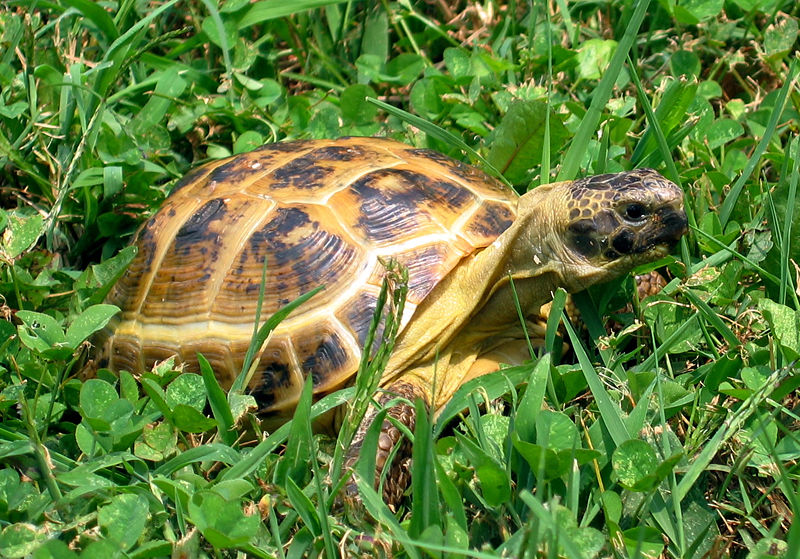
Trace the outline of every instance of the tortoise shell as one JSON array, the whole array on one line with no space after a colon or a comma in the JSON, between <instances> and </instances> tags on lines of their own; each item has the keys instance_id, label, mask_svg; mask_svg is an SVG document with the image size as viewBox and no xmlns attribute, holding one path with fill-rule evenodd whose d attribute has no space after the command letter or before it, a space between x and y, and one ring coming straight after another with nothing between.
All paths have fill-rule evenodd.
<instances>
[{"instance_id":1,"label":"tortoise shell","mask_svg":"<svg viewBox=\"0 0 800 559\"><path fill-rule=\"evenodd\" d=\"M293 409L308 373L318 394L344 386L355 374L381 286L385 260L392 258L409 268L409 290L402 324L412 320L415 308L463 258L493 242L516 218L517 194L480 171L435 152L384 139L350 138L337 140L299 141L266 145L254 151L207 164L186 175L156 214L137 232L138 255L108 297L122 310L99 345L98 365L135 372L148 370L154 363L174 355L190 370L197 370L197 351L208 359L223 385L229 385L240 370L252 335L264 261L268 269L261 317L269 316L291 300L322 284L325 288L292 313L278 327L261 353L260 365L249 387L263 412L285 413Z\"/></svg>"}]
</instances>

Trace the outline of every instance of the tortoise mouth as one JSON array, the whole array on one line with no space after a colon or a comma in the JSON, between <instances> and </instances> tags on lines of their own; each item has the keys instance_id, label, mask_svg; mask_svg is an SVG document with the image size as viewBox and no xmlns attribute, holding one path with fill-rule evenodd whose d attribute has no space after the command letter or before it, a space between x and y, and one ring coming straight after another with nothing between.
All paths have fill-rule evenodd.
<instances>
[{"instance_id":1,"label":"tortoise mouth","mask_svg":"<svg viewBox=\"0 0 800 559\"><path fill-rule=\"evenodd\" d=\"M647 242L638 247L634 252L641 253L647 252L656 247L662 246L666 248L667 252L671 251L688 231L688 222L687 217L683 209L678 209L666 208L658 212L654 220L652 229L648 232L643 232L642 238L647 239Z\"/></svg>"}]
</instances>

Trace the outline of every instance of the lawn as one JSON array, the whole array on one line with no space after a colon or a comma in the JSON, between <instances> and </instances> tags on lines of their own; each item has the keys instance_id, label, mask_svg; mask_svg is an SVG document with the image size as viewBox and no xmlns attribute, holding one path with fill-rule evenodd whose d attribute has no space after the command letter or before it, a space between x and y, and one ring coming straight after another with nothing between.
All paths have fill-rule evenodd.
<instances>
[{"instance_id":1,"label":"lawn","mask_svg":"<svg viewBox=\"0 0 800 559\"><path fill-rule=\"evenodd\" d=\"M199 0L6 0L0 11L0 557L395 557L800 558L798 403L800 344L800 193L800 92L797 86L799 5L793 0L423 1ZM684 189L690 231L672 255L635 272L659 271L668 283L659 294L638 301L632 276L574 296L581 319L557 325L564 294L558 294L538 359L485 376L463 387L441 414L432 418L420 407L414 438L411 488L395 512L368 483L360 482L361 504L343 506L337 495L345 482L341 457L392 347L392 327L384 330L378 352L362 365L356 386L315 401L306 392L293 421L274 431L263 431L242 390L221 391L211 370L183 375L169 361L142 375L102 370L91 380L80 378L93 335L117 312L103 300L133 258L132 234L155 212L179 179L193 167L275 141L381 135L449 155L500 177L520 193L544 183L652 166ZM357 403L339 435L311 432L311 419L351 399ZM385 295L401 303L401 281ZM365 441L366 455L378 444L373 432Z\"/></svg>"}]
</instances>

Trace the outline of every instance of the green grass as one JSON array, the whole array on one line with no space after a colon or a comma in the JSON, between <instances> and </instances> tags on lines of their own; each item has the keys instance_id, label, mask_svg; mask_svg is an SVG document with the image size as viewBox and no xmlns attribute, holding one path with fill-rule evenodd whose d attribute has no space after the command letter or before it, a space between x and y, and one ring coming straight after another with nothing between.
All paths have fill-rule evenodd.
<instances>
[{"instance_id":1,"label":"green grass","mask_svg":"<svg viewBox=\"0 0 800 559\"><path fill-rule=\"evenodd\" d=\"M796 263L800 263L797 48L799 8L792 0L739 0L568 2L337 2L333 1L117 2L9 0L0 11L0 557L312 556L800 558L798 405L800 324ZM563 299L549 321L542 359L470 382L435 419L421 413L415 429L412 492L393 513L367 482L378 430L367 432L365 460L356 465L364 509L342 511L335 494L342 486L343 455L392 339L372 363L365 360L356 386L313 403L307 390L292 423L263 433L242 390L222 391L208 368L200 375L180 374L168 363L139 378L123 373L82 382L76 378L89 338L114 313L102 300L134 254L126 248L134 231L160 204L177 180L193 166L277 140L380 134L441 151L498 175L521 192L540 183L652 165L684 188L691 231L674 256L654 264L671 280L662 293L618 312L634 297L630 279L576 297L586 328L555 327ZM310 420L352 399L357 403L338 440L310 431ZM385 296L400 305L403 280ZM572 348L559 358L562 336Z\"/></svg>"}]
</instances>

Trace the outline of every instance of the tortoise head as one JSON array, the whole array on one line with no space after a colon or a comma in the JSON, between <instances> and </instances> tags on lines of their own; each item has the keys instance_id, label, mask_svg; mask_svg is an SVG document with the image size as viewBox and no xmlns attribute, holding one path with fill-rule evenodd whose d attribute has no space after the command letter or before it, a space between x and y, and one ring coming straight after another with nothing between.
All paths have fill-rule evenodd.
<instances>
[{"instance_id":1,"label":"tortoise head","mask_svg":"<svg viewBox=\"0 0 800 559\"><path fill-rule=\"evenodd\" d=\"M628 172L601 175L545 186L542 195L547 196L547 201L538 205L550 215L539 215L538 220L547 224L549 241L542 245L559 264L562 282L569 291L577 291L591 284L608 280L626 273L638 265L656 260L670 253L687 229L687 220L683 207L683 193L679 187L652 169L638 169Z\"/></svg>"}]
</instances>

